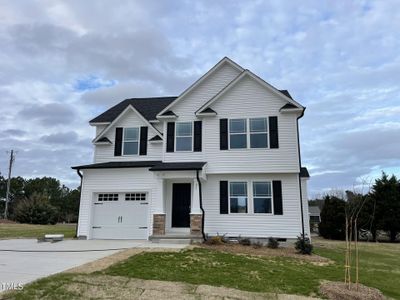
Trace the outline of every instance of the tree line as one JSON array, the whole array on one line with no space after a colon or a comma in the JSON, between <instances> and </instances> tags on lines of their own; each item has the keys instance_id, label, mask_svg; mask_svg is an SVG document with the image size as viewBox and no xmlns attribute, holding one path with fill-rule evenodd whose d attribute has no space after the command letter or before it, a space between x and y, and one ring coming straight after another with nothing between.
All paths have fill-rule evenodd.
<instances>
[{"instance_id":1,"label":"tree line","mask_svg":"<svg viewBox=\"0 0 400 300\"><path fill-rule=\"evenodd\" d=\"M30 179L26 179L22 177L11 177L10 198L8 206L8 215L10 220L16 221L21 223L40 224L53 224L61 222L72 223L77 222L79 209L80 193L79 188L75 189L71 189L62 184L56 178L46 177ZM0 200L0 214L2 218L4 215L6 192L6 187L7 179L0 175Z\"/></svg>"},{"instance_id":2,"label":"tree line","mask_svg":"<svg viewBox=\"0 0 400 300\"><path fill-rule=\"evenodd\" d=\"M358 227L360 230L355 234L359 235L361 232L365 232L370 239L376 241L379 232L385 232L391 242L395 242L400 231L400 182L395 175L388 176L387 174L383 173L380 179L376 179L369 192L365 194L351 191L346 191L343 197L336 195L327 195L322 199L318 199L311 201L314 205L322 206L321 215L321 222L319 225L319 234L325 238L332 239L344 240L346 232L346 207L362 207L358 216Z\"/></svg>"}]
</instances>

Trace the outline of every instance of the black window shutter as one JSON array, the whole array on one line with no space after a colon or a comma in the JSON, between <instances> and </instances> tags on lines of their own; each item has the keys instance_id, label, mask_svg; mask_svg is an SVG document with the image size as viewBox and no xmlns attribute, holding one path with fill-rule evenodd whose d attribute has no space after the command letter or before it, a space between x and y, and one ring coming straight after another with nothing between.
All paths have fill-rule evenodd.
<instances>
[{"instance_id":1,"label":"black window shutter","mask_svg":"<svg viewBox=\"0 0 400 300\"><path fill-rule=\"evenodd\" d=\"M195 152L201 152L202 150L202 121L194 121L194 147L193 147Z\"/></svg>"},{"instance_id":2,"label":"black window shutter","mask_svg":"<svg viewBox=\"0 0 400 300\"><path fill-rule=\"evenodd\" d=\"M174 152L174 148L175 130L175 123L173 122L168 122L167 125L167 152Z\"/></svg>"},{"instance_id":3,"label":"black window shutter","mask_svg":"<svg viewBox=\"0 0 400 300\"><path fill-rule=\"evenodd\" d=\"M228 148L228 119L220 119L220 150L227 150Z\"/></svg>"},{"instance_id":4,"label":"black window shutter","mask_svg":"<svg viewBox=\"0 0 400 300\"><path fill-rule=\"evenodd\" d=\"M281 181L273 181L273 194L274 210L274 214L277 215L283 215L283 210L282 191L282 185Z\"/></svg>"},{"instance_id":5,"label":"black window shutter","mask_svg":"<svg viewBox=\"0 0 400 300\"><path fill-rule=\"evenodd\" d=\"M115 142L114 155L117 156L121 156L122 152L122 146L123 128L121 127L117 127L115 133Z\"/></svg>"},{"instance_id":6,"label":"black window shutter","mask_svg":"<svg viewBox=\"0 0 400 300\"><path fill-rule=\"evenodd\" d=\"M139 154L142 155L147 155L147 149L148 131L148 127L146 126L144 126L140 128L140 145Z\"/></svg>"},{"instance_id":7,"label":"black window shutter","mask_svg":"<svg viewBox=\"0 0 400 300\"><path fill-rule=\"evenodd\" d=\"M228 181L220 181L220 214L228 214Z\"/></svg>"},{"instance_id":8,"label":"black window shutter","mask_svg":"<svg viewBox=\"0 0 400 300\"><path fill-rule=\"evenodd\" d=\"M274 116L270 117L269 118L269 123L270 141L270 148L279 148L278 126L278 117Z\"/></svg>"}]
</instances>

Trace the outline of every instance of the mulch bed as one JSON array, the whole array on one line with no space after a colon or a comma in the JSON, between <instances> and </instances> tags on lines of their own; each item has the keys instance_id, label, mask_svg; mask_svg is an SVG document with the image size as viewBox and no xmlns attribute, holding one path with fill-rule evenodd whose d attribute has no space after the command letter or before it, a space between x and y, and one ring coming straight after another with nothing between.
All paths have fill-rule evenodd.
<instances>
[{"instance_id":1,"label":"mulch bed","mask_svg":"<svg viewBox=\"0 0 400 300\"><path fill-rule=\"evenodd\" d=\"M344 282L329 282L329 281L321 284L320 288L320 292L329 299L338 300L345 300L349 299L362 300L377 300L386 299L382 293L377 289L365 286L366 285L358 284L358 289L356 284L351 284L350 289L348 287Z\"/></svg>"},{"instance_id":2,"label":"mulch bed","mask_svg":"<svg viewBox=\"0 0 400 300\"><path fill-rule=\"evenodd\" d=\"M272 257L286 257L295 258L300 260L309 262L313 264L322 266L327 265L335 263L330 259L313 254L314 255L306 255L298 254L294 248L290 247L280 247L276 249L271 249L267 247L259 247L247 246L239 244L235 244L225 243L226 244L215 245L211 245L201 244L200 246L207 249L214 250L236 254L242 254L259 256Z\"/></svg>"}]
</instances>

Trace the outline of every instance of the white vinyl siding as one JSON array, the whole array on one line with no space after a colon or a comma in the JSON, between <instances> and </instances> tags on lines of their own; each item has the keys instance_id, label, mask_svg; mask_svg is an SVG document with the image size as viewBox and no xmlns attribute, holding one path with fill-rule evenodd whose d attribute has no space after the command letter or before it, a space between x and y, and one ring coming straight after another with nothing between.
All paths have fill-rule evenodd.
<instances>
[{"instance_id":1,"label":"white vinyl siding","mask_svg":"<svg viewBox=\"0 0 400 300\"><path fill-rule=\"evenodd\" d=\"M301 231L301 216L299 195L299 187L298 174L222 174L220 175L207 175L207 182L202 184L203 198L203 206L205 210L205 232L210 235L225 234L228 236L257 237L265 237L296 238ZM245 214L220 214L219 187L219 181L224 180L231 182L248 182L248 187L253 182L271 182L274 180L281 180L282 184L283 215L253 213L251 189L248 191L249 197L248 203L249 207L249 213ZM306 228L309 225L305 224Z\"/></svg>"},{"instance_id":2,"label":"white vinyl siding","mask_svg":"<svg viewBox=\"0 0 400 300\"><path fill-rule=\"evenodd\" d=\"M95 155L94 162L97 163L113 161L119 161L158 160L162 160L162 151L163 143L154 143L148 142L147 147L147 155L130 155L114 156L115 138L115 127L130 128L139 128L143 126L148 126L148 139L150 139L158 133L149 126L142 120L137 115L133 110L128 110L114 126L108 130L105 136L111 141L111 144L101 145L95 145Z\"/></svg>"},{"instance_id":3,"label":"white vinyl siding","mask_svg":"<svg viewBox=\"0 0 400 300\"><path fill-rule=\"evenodd\" d=\"M298 173L299 169L296 114L282 114L279 110L285 104L283 100L249 77L244 77L239 83L213 104L211 108L218 113L217 117L211 117L203 118L202 129L203 133L202 152L172 153L164 153L163 160L167 162L190 161L207 161L207 174L238 173L261 173L265 172L272 173ZM240 149L220 150L219 119L242 119L267 118L271 116L278 116L279 149L264 148ZM194 121L193 113L200 104L188 101L190 116L182 111L186 117L182 119L180 114L178 119L185 121ZM184 100L177 105L184 105ZM163 135L166 136L166 128Z\"/></svg>"},{"instance_id":4,"label":"white vinyl siding","mask_svg":"<svg viewBox=\"0 0 400 300\"><path fill-rule=\"evenodd\" d=\"M93 206L92 204L94 200L97 200L98 193L119 194L119 201L125 201L125 194L140 193L146 193L147 199L149 203L148 228L149 235L152 231L152 214L157 211L157 204L162 198L161 194L163 190L163 187L159 180L156 180L153 173L146 168L125 168L123 169L104 169L82 170L83 176L81 196L80 207L78 233L79 236L86 236L90 239L92 235L92 230L91 226L93 218L92 212Z\"/></svg>"}]
</instances>

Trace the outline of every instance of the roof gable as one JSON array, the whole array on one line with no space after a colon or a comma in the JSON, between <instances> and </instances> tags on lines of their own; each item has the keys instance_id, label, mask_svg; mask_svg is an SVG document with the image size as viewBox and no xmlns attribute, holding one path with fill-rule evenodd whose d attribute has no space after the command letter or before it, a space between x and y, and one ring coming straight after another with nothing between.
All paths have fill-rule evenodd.
<instances>
[{"instance_id":1,"label":"roof gable","mask_svg":"<svg viewBox=\"0 0 400 300\"><path fill-rule=\"evenodd\" d=\"M297 108L304 109L304 107L293 99L290 95L287 90L279 90L257 76L249 70L245 70L241 73L224 88L217 94L198 109L195 111L196 115L200 114L203 111L208 108L213 103L219 99L223 95L235 86L244 78L247 76L254 80L260 84L268 90L283 100Z\"/></svg>"},{"instance_id":2,"label":"roof gable","mask_svg":"<svg viewBox=\"0 0 400 300\"><path fill-rule=\"evenodd\" d=\"M173 101L161 111L157 114L157 117L161 116L166 112L170 110L174 105L178 103L195 89L202 83L207 80L210 76L218 70L224 65L227 64L231 66L241 72L244 70L243 68L233 61L227 57L225 57L221 60L213 67L199 79L188 88L182 93Z\"/></svg>"},{"instance_id":3,"label":"roof gable","mask_svg":"<svg viewBox=\"0 0 400 300\"><path fill-rule=\"evenodd\" d=\"M130 104L145 118L149 121L156 120L156 115L164 108L177 98L176 96L174 97L162 97L140 98L133 98L124 100L119 103L93 119L89 122L90 124L103 123L110 123L116 119Z\"/></svg>"},{"instance_id":4,"label":"roof gable","mask_svg":"<svg viewBox=\"0 0 400 300\"><path fill-rule=\"evenodd\" d=\"M104 137L104 136L109 130L111 128L121 119L122 119L124 115L130 111L132 111L138 116L140 120L155 132L156 134L161 135L161 132L160 132L145 118L140 114L134 106L129 104L114 120L97 135L93 141L93 144L97 142Z\"/></svg>"}]
</instances>

